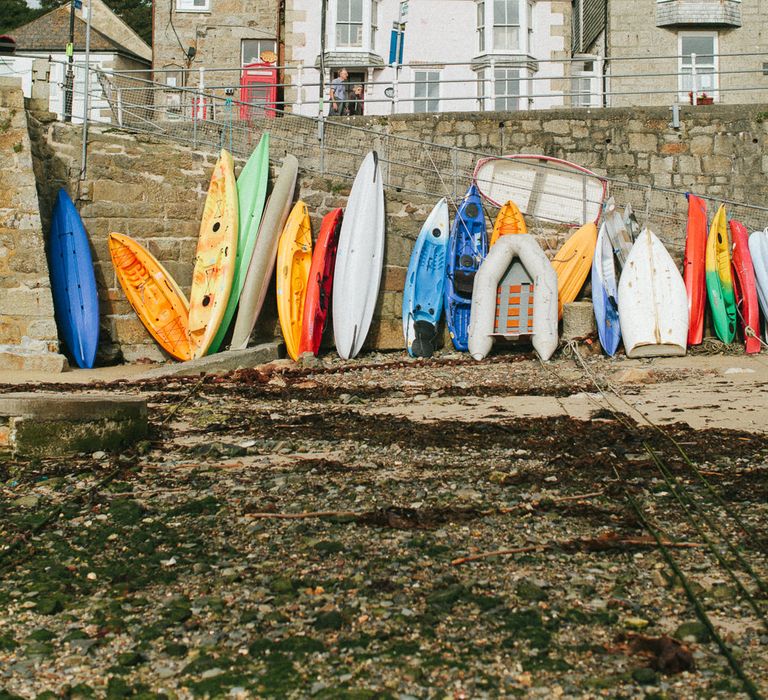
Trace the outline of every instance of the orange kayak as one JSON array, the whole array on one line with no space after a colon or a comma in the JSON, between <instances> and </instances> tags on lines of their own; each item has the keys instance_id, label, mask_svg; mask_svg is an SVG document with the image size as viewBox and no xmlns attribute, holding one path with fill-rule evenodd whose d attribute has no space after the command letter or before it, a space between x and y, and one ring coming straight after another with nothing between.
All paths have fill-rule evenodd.
<instances>
[{"instance_id":1,"label":"orange kayak","mask_svg":"<svg viewBox=\"0 0 768 700\"><path fill-rule=\"evenodd\" d=\"M562 318L564 304L574 302L590 271L597 241L597 225L593 222L584 225L577 230L563 245L552 260L552 265L557 274L558 282L558 318Z\"/></svg>"},{"instance_id":2,"label":"orange kayak","mask_svg":"<svg viewBox=\"0 0 768 700\"><path fill-rule=\"evenodd\" d=\"M514 234L523 234L527 233L527 227L523 216L517 205L510 199L500 210L495 220L492 234L489 245L491 246L497 241L500 236Z\"/></svg>"},{"instance_id":3,"label":"orange kayak","mask_svg":"<svg viewBox=\"0 0 768 700\"><path fill-rule=\"evenodd\" d=\"M278 315L288 354L294 361L298 359L304 308L312 256L312 245L311 224L306 205L303 201L298 201L294 206L285 225L278 244L276 284Z\"/></svg>"},{"instance_id":4,"label":"orange kayak","mask_svg":"<svg viewBox=\"0 0 768 700\"><path fill-rule=\"evenodd\" d=\"M108 242L110 253L117 277L129 302L146 328L163 349L177 360L189 360L191 356L188 333L189 304L186 297L169 273L153 255L136 241L120 233L110 233Z\"/></svg>"}]
</instances>

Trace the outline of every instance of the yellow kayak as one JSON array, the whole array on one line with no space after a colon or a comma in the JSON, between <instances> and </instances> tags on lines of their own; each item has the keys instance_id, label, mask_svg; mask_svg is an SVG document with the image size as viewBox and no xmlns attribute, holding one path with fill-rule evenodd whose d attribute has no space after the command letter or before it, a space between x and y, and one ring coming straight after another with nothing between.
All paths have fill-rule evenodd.
<instances>
[{"instance_id":1,"label":"yellow kayak","mask_svg":"<svg viewBox=\"0 0 768 700\"><path fill-rule=\"evenodd\" d=\"M582 226L566 241L557 253L552 261L558 280L558 318L562 318L564 304L574 301L590 272L597 241L597 225L593 222Z\"/></svg>"},{"instance_id":2,"label":"yellow kayak","mask_svg":"<svg viewBox=\"0 0 768 700\"><path fill-rule=\"evenodd\" d=\"M283 229L278 245L276 283L278 315L288 354L293 360L297 360L302 328L304 308L312 256L312 245L311 224L306 205L303 201L298 201L294 206Z\"/></svg>"},{"instance_id":3,"label":"yellow kayak","mask_svg":"<svg viewBox=\"0 0 768 700\"><path fill-rule=\"evenodd\" d=\"M190 296L189 337L193 359L206 355L221 323L227 306L234 276L238 237L238 203L233 158L227 151L223 149L214 168L203 213L196 253Z\"/></svg>"},{"instance_id":4,"label":"yellow kayak","mask_svg":"<svg viewBox=\"0 0 768 700\"><path fill-rule=\"evenodd\" d=\"M500 210L495 220L492 234L489 245L492 246L502 235L519 234L523 234L527 233L527 227L523 216L517 205L510 199Z\"/></svg>"},{"instance_id":5,"label":"yellow kayak","mask_svg":"<svg viewBox=\"0 0 768 700\"><path fill-rule=\"evenodd\" d=\"M191 356L188 333L189 304L186 297L169 273L153 255L136 241L120 233L110 233L108 242L110 254L117 277L131 305L146 328L163 349L178 360L188 360Z\"/></svg>"}]
</instances>

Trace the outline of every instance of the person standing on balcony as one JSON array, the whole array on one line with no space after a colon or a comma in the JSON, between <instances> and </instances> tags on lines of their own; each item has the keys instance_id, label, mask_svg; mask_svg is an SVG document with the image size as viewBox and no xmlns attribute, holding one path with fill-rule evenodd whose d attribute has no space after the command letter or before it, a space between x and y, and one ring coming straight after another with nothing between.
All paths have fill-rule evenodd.
<instances>
[{"instance_id":1,"label":"person standing on balcony","mask_svg":"<svg viewBox=\"0 0 768 700\"><path fill-rule=\"evenodd\" d=\"M352 94L348 104L348 109L347 114L350 116L362 116L364 112L364 92L363 85L358 84L354 86Z\"/></svg>"},{"instance_id":2,"label":"person standing on balcony","mask_svg":"<svg viewBox=\"0 0 768 700\"><path fill-rule=\"evenodd\" d=\"M331 82L330 93L330 100L331 104L329 114L329 116L343 115L347 107L347 82L349 75L346 68L341 68L336 78Z\"/></svg>"}]
</instances>

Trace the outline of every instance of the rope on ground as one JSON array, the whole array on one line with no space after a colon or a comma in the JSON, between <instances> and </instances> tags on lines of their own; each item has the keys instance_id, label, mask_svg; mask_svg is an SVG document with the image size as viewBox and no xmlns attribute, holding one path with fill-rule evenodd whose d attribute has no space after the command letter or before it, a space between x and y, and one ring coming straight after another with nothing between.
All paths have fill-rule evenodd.
<instances>
[{"instance_id":1,"label":"rope on ground","mask_svg":"<svg viewBox=\"0 0 768 700\"><path fill-rule=\"evenodd\" d=\"M757 603L711 540L707 536L700 524L693 515L688 506L693 507L701 518L722 541L730 552L763 593L768 592L768 586L756 572L740 551L716 522L691 496L679 483L669 468L660 458L653 448L644 439L643 446L661 472L666 484L685 513L689 522L709 546L710 551L736 584L764 625L768 630L768 621ZM575 343L570 342L569 349L600 392L615 418L629 430L634 429L615 408L611 403L596 376L589 368L581 356ZM659 432L677 445L676 441L634 406L624 399L610 383L606 381L612 392L627 405L634 410ZM723 507L726 513L731 514L729 508Z\"/></svg>"},{"instance_id":2,"label":"rope on ground","mask_svg":"<svg viewBox=\"0 0 768 700\"><path fill-rule=\"evenodd\" d=\"M688 468L692 470L709 494L728 515L737 523L739 527L764 554L765 552L761 539L752 528L745 523L739 514L728 506L717 491L710 483L693 462L678 441L660 426L654 422L643 412L631 403L609 382L605 381L609 389L618 399L632 410L640 419L670 442L676 449ZM567 346L570 352L604 397L607 402L607 397L593 372L589 369L581 355L575 342L571 341Z\"/></svg>"},{"instance_id":3,"label":"rope on ground","mask_svg":"<svg viewBox=\"0 0 768 700\"><path fill-rule=\"evenodd\" d=\"M762 696L754 683L746 674L742 666L719 634L684 574L672 556L668 548L658 533L645 516L637 501L625 487L625 495L639 520L655 540L664 558L679 580L700 621L704 624L733 671L742 683L745 691L752 700L762 700ZM621 479L619 472L614 468L617 478Z\"/></svg>"}]
</instances>

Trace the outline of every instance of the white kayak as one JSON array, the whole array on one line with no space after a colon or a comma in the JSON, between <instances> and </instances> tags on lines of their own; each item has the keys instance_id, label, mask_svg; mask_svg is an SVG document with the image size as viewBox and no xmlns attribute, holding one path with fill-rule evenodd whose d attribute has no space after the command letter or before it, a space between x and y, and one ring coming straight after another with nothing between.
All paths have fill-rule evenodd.
<instances>
[{"instance_id":1,"label":"white kayak","mask_svg":"<svg viewBox=\"0 0 768 700\"><path fill-rule=\"evenodd\" d=\"M768 228L761 231L756 231L751 234L749 238L749 248L752 259L755 275L758 294L759 305L764 319L768 319ZM768 342L768 326L766 326L764 337Z\"/></svg>"},{"instance_id":2,"label":"white kayak","mask_svg":"<svg viewBox=\"0 0 768 700\"><path fill-rule=\"evenodd\" d=\"M332 298L333 327L336 349L342 359L351 359L360 352L369 330L377 300L384 261L385 219L383 185L376 152L371 152L366 156L355 178L348 200L340 233L334 275Z\"/></svg>"},{"instance_id":3,"label":"white kayak","mask_svg":"<svg viewBox=\"0 0 768 700\"><path fill-rule=\"evenodd\" d=\"M497 299L500 282L504 279L516 259L520 261L528 278L532 281L531 290L533 294L532 345L543 361L548 361L558 346L558 285L556 272L534 237L528 233L500 237L490 250L475 276L470 315L468 350L474 359L481 360L491 351L494 336L510 335L496 331ZM527 324L520 320L518 328L523 332ZM526 331L518 335L528 335Z\"/></svg>"},{"instance_id":4,"label":"white kayak","mask_svg":"<svg viewBox=\"0 0 768 700\"><path fill-rule=\"evenodd\" d=\"M242 349L246 348L264 302L275 264L279 238L291 208L298 171L298 160L292 155L286 155L264 211L255 245L245 279L241 295L230 348L235 349Z\"/></svg>"},{"instance_id":5,"label":"white kayak","mask_svg":"<svg viewBox=\"0 0 768 700\"><path fill-rule=\"evenodd\" d=\"M658 356L683 356L686 352L688 325L688 304L684 281L677 267L664 246L653 232L646 228L641 231L628 257L620 278L618 290L618 308L621 332L627 356L631 358Z\"/></svg>"}]
</instances>

